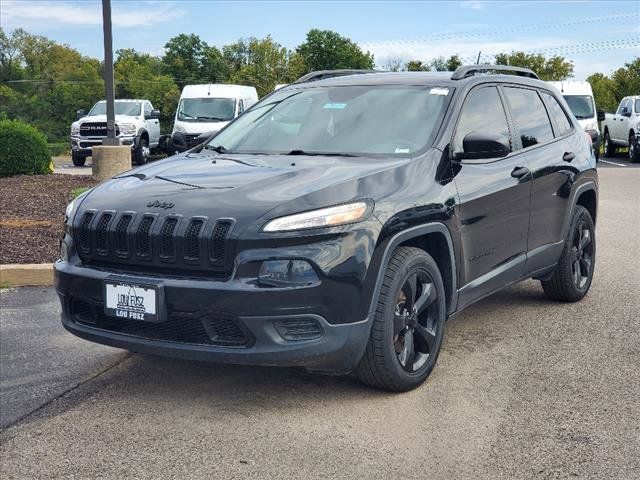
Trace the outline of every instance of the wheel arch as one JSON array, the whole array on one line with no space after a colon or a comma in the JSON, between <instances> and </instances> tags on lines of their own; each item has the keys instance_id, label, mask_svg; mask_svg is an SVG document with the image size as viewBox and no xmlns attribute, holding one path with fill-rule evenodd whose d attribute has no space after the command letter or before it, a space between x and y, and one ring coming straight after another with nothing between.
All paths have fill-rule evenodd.
<instances>
[{"instance_id":1,"label":"wheel arch","mask_svg":"<svg viewBox=\"0 0 640 480\"><path fill-rule=\"evenodd\" d=\"M447 313L453 313L457 306L457 280L455 255L451 235L447 227L439 222L435 222L410 228L396 234L387 242L380 265L369 311L370 315L374 314L387 266L395 250L401 246L410 246L422 249L434 259L441 273L445 290Z\"/></svg>"},{"instance_id":2,"label":"wheel arch","mask_svg":"<svg viewBox=\"0 0 640 480\"><path fill-rule=\"evenodd\" d=\"M571 208L568 209L564 223L563 230L563 240L567 236L573 214L576 205L581 205L589 210L595 225L597 216L598 194L596 182L591 180L580 185L574 190L571 203L570 202Z\"/></svg>"},{"instance_id":3,"label":"wheel arch","mask_svg":"<svg viewBox=\"0 0 640 480\"><path fill-rule=\"evenodd\" d=\"M147 145L149 145L149 135L148 131L144 128L141 128L138 132L137 139L138 137L138 141L143 138L147 141Z\"/></svg>"}]
</instances>

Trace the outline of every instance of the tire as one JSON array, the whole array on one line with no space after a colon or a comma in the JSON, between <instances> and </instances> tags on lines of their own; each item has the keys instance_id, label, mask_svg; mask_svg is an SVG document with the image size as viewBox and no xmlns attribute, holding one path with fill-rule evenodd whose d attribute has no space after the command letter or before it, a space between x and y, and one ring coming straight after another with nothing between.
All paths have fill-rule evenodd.
<instances>
[{"instance_id":1,"label":"tire","mask_svg":"<svg viewBox=\"0 0 640 480\"><path fill-rule=\"evenodd\" d=\"M568 237L565 241L564 248L556 268L549 280L541 281L542 287L547 297L553 300L568 302L575 302L581 300L589 290L592 282L596 257L596 240L593 220L588 210L580 205L576 205L572 217Z\"/></svg>"},{"instance_id":2,"label":"tire","mask_svg":"<svg viewBox=\"0 0 640 480\"><path fill-rule=\"evenodd\" d=\"M636 140L635 135L632 131L629 136L628 142L629 148L628 155L629 159L632 163L636 163L640 161L640 152Z\"/></svg>"},{"instance_id":3,"label":"tire","mask_svg":"<svg viewBox=\"0 0 640 480\"><path fill-rule=\"evenodd\" d=\"M610 158L615 156L615 147L612 143L610 139L609 133L607 130L604 135L604 151L605 157L606 157Z\"/></svg>"},{"instance_id":4,"label":"tire","mask_svg":"<svg viewBox=\"0 0 640 480\"><path fill-rule=\"evenodd\" d=\"M386 269L368 342L363 357L354 371L358 379L369 386L380 389L398 392L414 389L424 382L435 366L442 342L446 317L445 292L441 275L436 263L430 255L420 249L411 247L400 247L394 253Z\"/></svg>"},{"instance_id":5,"label":"tire","mask_svg":"<svg viewBox=\"0 0 640 480\"><path fill-rule=\"evenodd\" d=\"M138 142L137 146L132 153L133 161L136 165L143 165L147 163L149 154L149 150L147 141L143 136Z\"/></svg>"},{"instance_id":6,"label":"tire","mask_svg":"<svg viewBox=\"0 0 640 480\"><path fill-rule=\"evenodd\" d=\"M79 155L75 152L72 151L72 161L73 165L77 167L81 167L85 165L86 160L86 156Z\"/></svg>"}]
</instances>

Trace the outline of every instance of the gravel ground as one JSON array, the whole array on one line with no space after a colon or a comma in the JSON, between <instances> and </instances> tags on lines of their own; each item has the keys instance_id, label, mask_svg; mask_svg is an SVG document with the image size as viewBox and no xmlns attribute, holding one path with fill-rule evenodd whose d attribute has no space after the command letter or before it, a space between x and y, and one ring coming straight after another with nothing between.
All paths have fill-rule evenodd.
<instances>
[{"instance_id":1,"label":"gravel ground","mask_svg":"<svg viewBox=\"0 0 640 480\"><path fill-rule=\"evenodd\" d=\"M538 283L531 280L511 287L476 304L448 322L443 349L434 372L423 387L405 394L387 394L365 388L350 378L311 375L297 370L225 366L136 355L115 358L106 372L70 381L67 393L48 399L45 405L0 433L2 479L43 478L348 478L555 479L566 478L630 480L640 478L640 334L638 326L640 307L640 260L634 247L640 234L639 169L614 168L602 170L596 276L589 295L579 304L561 304L546 300ZM39 293L35 290L19 289L2 293L3 304L17 308ZM53 369L65 363L66 348L56 348L34 368ZM59 310L50 290L37 314L55 316ZM6 323L17 314L7 307L2 309L2 341L21 343L20 338L6 338ZM19 366L21 358L3 359L2 378ZM103 364L103 353L83 362L88 371ZM51 348L50 337L42 334L40 350ZM23 358L31 358L28 344L23 351Z\"/></svg>"},{"instance_id":2,"label":"gravel ground","mask_svg":"<svg viewBox=\"0 0 640 480\"><path fill-rule=\"evenodd\" d=\"M17 263L51 263L57 258L59 251L59 243L62 233L65 209L72 196L71 191L76 188L91 187L97 184L88 176L76 176L53 174L32 176L24 175L0 178L0 264Z\"/></svg>"}]
</instances>

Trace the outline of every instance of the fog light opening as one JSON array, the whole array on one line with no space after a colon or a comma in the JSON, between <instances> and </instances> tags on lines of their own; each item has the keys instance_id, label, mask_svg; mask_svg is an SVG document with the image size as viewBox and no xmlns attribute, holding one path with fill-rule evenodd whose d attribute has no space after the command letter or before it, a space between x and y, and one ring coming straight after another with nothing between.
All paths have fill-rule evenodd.
<instances>
[{"instance_id":1,"label":"fog light opening","mask_svg":"<svg viewBox=\"0 0 640 480\"><path fill-rule=\"evenodd\" d=\"M271 260L262 262L258 275L258 286L268 288L279 288L309 286L320 281L313 267L307 262L303 260L285 259L287 260Z\"/></svg>"}]
</instances>

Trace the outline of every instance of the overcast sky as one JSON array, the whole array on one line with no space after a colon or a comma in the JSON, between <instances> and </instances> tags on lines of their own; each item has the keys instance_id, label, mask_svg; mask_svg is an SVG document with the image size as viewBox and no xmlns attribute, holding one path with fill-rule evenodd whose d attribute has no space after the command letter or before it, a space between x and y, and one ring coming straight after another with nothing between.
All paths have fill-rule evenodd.
<instances>
[{"instance_id":1,"label":"overcast sky","mask_svg":"<svg viewBox=\"0 0 640 480\"><path fill-rule=\"evenodd\" d=\"M575 79L583 79L595 70L608 73L640 55L640 1L564 1L492 2L475 0L442 2L302 1L219 2L207 1L113 1L114 49L129 48L160 55L167 40L180 33L195 33L212 45L221 46L247 36L263 37L269 35L286 47L293 48L303 41L306 33L311 28L332 29L352 39L374 54L378 65L383 67L389 58L428 60L436 56L457 53L471 63L481 50L483 60L490 60L492 53L516 50L549 54L559 53L575 62ZM0 26L9 31L19 27L69 45L87 55L102 58L101 1L54 1L0 0Z\"/></svg>"}]
</instances>

